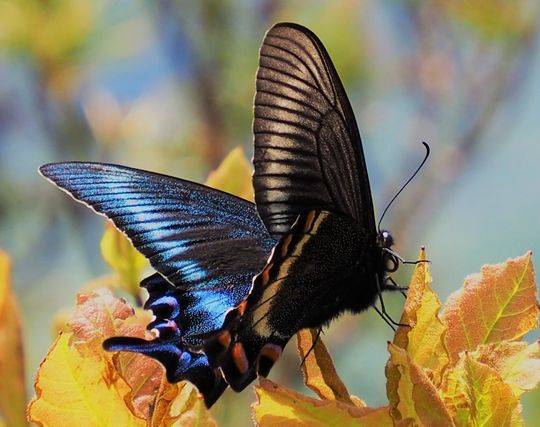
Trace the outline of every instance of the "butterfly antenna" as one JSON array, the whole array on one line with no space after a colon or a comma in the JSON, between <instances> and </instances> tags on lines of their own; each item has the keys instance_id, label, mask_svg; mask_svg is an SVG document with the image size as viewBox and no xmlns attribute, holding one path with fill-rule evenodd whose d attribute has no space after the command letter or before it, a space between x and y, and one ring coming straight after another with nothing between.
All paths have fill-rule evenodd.
<instances>
[{"instance_id":1,"label":"butterfly antenna","mask_svg":"<svg viewBox=\"0 0 540 427\"><path fill-rule=\"evenodd\" d=\"M377 226L377 230L380 230L380 226L385 215L390 207L400 194L406 187L415 177L424 165L426 162L430 154L430 148L427 143L423 141L422 143L425 147L426 151L424 158L416 170L408 180L404 184L400 189L394 196L388 204L384 210L381 216Z\"/></svg>"}]
</instances>

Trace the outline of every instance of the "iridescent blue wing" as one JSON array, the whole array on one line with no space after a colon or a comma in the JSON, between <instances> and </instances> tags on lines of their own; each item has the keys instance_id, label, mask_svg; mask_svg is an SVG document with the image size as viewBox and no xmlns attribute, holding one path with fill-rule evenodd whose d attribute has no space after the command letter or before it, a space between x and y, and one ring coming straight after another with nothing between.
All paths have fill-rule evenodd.
<instances>
[{"instance_id":1,"label":"iridescent blue wing","mask_svg":"<svg viewBox=\"0 0 540 427\"><path fill-rule=\"evenodd\" d=\"M274 243L262 224L253 203L199 184L163 175L116 165L93 163L69 162L43 165L39 170L46 178L75 198L111 220L133 243L136 248L147 257L154 268L175 286L201 290L228 287L244 281L258 272L262 267Z\"/></svg>"},{"instance_id":2,"label":"iridescent blue wing","mask_svg":"<svg viewBox=\"0 0 540 427\"><path fill-rule=\"evenodd\" d=\"M325 48L316 35L306 28L295 24L283 23L276 25L268 31L261 47L256 84L253 127L255 147L253 160L255 170L253 178L257 208L269 232L277 238L286 233L299 215L313 209L325 209L345 214L356 220L374 239L376 235L372 198L360 136L353 112L339 77Z\"/></svg>"},{"instance_id":3,"label":"iridescent blue wing","mask_svg":"<svg viewBox=\"0 0 540 427\"><path fill-rule=\"evenodd\" d=\"M195 384L204 397L206 405L210 407L220 396L227 386L220 371L210 367L206 355L191 352L187 346L200 342L189 336L194 332L202 331L206 332L218 329L223 321L223 308L210 303L206 306L205 301L211 302L215 297L208 290L199 296L193 295L187 290L173 286L162 277L158 272L141 282L141 286L147 289L150 297L145 304L145 308L153 311L156 318L146 328L158 330L158 337L151 341L130 337L115 337L107 339L103 344L105 349L111 351L129 351L141 353L160 361L166 369L167 380L172 383L182 380L187 380ZM244 297L246 289L241 285L238 290L228 297L236 301Z\"/></svg>"},{"instance_id":4,"label":"iridescent blue wing","mask_svg":"<svg viewBox=\"0 0 540 427\"><path fill-rule=\"evenodd\" d=\"M194 336L217 330L221 327L227 310L238 305L249 293L253 276L261 270L275 242L269 235L261 221L253 204L225 193L188 181L140 170L109 164L71 162L45 165L39 169L46 178L75 198L111 220L149 260L158 272L141 283L149 292L150 296L145 306L154 312L156 320L147 327L159 331L159 337L152 341L123 337L113 337L103 344L108 350L141 352L155 358L165 365L169 381L190 380L198 386L209 406L217 399L226 386L220 372L209 367L206 356L191 352L186 347L201 344L200 339Z\"/></svg>"}]
</instances>

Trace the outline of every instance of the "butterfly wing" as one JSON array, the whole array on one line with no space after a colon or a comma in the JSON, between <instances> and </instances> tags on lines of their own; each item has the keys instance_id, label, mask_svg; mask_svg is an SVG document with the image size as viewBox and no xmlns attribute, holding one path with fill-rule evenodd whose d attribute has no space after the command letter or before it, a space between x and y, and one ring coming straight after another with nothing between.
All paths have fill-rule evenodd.
<instances>
[{"instance_id":1,"label":"butterfly wing","mask_svg":"<svg viewBox=\"0 0 540 427\"><path fill-rule=\"evenodd\" d=\"M250 292L252 277L260 271L274 243L259 218L254 205L246 201L195 183L145 171L115 165L74 162L44 165L39 170L44 176L76 199L109 218L149 260L158 273L144 280L140 285L147 289L150 296L144 307L153 311L157 318L147 327L159 331L159 337L151 341L127 337L112 337L103 344L110 351L132 351L142 353L159 360L166 368L168 380L172 382L187 379L199 387L209 407L221 394L226 386L220 372L208 366L206 356L189 351L188 347L202 342L194 336L220 329L227 310L238 305Z\"/></svg>"},{"instance_id":2,"label":"butterfly wing","mask_svg":"<svg viewBox=\"0 0 540 427\"><path fill-rule=\"evenodd\" d=\"M124 232L138 250L148 258L152 266L171 283L176 286L202 290L207 289L213 290L240 282L259 271L274 243L262 225L253 204L244 200L199 184L163 175L116 165L93 163L68 162L44 165L39 170L45 177L76 199L109 218L120 231Z\"/></svg>"},{"instance_id":3,"label":"butterfly wing","mask_svg":"<svg viewBox=\"0 0 540 427\"><path fill-rule=\"evenodd\" d=\"M255 170L253 180L257 209L268 230L274 237L279 238L289 229L299 214L314 209L326 209L343 213L355 219L372 235L376 234L372 199L359 131L349 102L341 82L329 56L321 42L310 30L296 24L282 23L276 25L268 31L261 47L256 84L255 115L253 126L255 148L253 161Z\"/></svg>"},{"instance_id":4,"label":"butterfly wing","mask_svg":"<svg viewBox=\"0 0 540 427\"><path fill-rule=\"evenodd\" d=\"M241 390L254 379L257 374L266 376L288 341L295 333L304 328L320 328L343 310L359 311L371 305L376 295L376 282L362 279L374 275L375 261L369 258L373 255L361 249L367 244L368 236L355 221L345 215L327 211L312 211L301 215L276 246L264 269L254 280L253 289L246 301L228 313L222 330L205 343L205 350L211 366L219 366L227 382L236 391Z\"/></svg>"}]
</instances>

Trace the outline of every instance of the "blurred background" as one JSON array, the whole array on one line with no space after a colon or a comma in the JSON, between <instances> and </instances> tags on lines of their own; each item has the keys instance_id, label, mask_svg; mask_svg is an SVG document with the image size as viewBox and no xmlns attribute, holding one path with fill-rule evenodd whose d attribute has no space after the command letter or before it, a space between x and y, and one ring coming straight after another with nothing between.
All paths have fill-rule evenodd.
<instances>
[{"instance_id":1,"label":"blurred background","mask_svg":"<svg viewBox=\"0 0 540 427\"><path fill-rule=\"evenodd\" d=\"M52 321L60 309L72 307L77 289L108 270L98 251L104 220L77 204L39 177L36 168L45 162L71 160L103 161L128 165L203 182L230 150L241 145L249 158L252 153L251 119L258 49L266 30L277 21L294 21L310 27L324 42L346 87L361 130L376 208L379 213L424 157L421 141L429 141L433 153L426 167L392 206L382 225L393 232L399 254L414 260L421 245L426 245L434 279L433 286L443 300L461 286L464 276L479 271L482 264L502 261L540 248L540 121L539 2L527 0L325 1L304 2L228 0L173 1L97 0L0 0L0 245L14 260L13 282L23 314L29 397L35 371L53 339ZM327 329L323 336L350 391L374 406L386 404L384 368L387 358L386 343L394 333L373 311L354 317L344 317ZM239 396L229 391L213 411L221 425L251 425L248 406L255 399L250 387ZM293 341L283 359L269 377L308 393L302 385ZM525 396L525 414L530 426L540 415L540 393ZM403 297L387 297L394 318L399 318ZM404 266L396 279L405 285L413 270Z\"/></svg>"}]
</instances>

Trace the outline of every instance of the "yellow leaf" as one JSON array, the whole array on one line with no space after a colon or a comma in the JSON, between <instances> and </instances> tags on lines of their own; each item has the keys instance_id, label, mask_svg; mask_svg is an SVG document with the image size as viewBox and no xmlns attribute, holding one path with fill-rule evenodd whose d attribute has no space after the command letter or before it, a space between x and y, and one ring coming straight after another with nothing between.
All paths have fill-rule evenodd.
<instances>
[{"instance_id":1,"label":"yellow leaf","mask_svg":"<svg viewBox=\"0 0 540 427\"><path fill-rule=\"evenodd\" d=\"M0 249L0 376L2 383L0 387L0 419L8 426L26 426L25 407L26 403L24 361L21 324L19 311L14 294L11 289L11 269L10 260L7 254Z\"/></svg>"},{"instance_id":2,"label":"yellow leaf","mask_svg":"<svg viewBox=\"0 0 540 427\"><path fill-rule=\"evenodd\" d=\"M166 386L175 389L174 398L169 401L166 413L157 424L155 419L152 425L156 427L180 427L189 426L212 427L218 426L214 420L205 405L202 397L198 392L195 386L186 381L175 384L169 384Z\"/></svg>"},{"instance_id":3,"label":"yellow leaf","mask_svg":"<svg viewBox=\"0 0 540 427\"><path fill-rule=\"evenodd\" d=\"M139 285L143 271L149 264L146 258L134 248L132 244L123 233L116 229L110 221L107 220L105 230L100 245L102 256L107 263L119 276L121 280L121 286L132 295L138 297L140 290Z\"/></svg>"},{"instance_id":4,"label":"yellow leaf","mask_svg":"<svg viewBox=\"0 0 540 427\"><path fill-rule=\"evenodd\" d=\"M246 158L241 147L237 147L230 152L215 171L210 172L206 185L251 201L253 201L253 190L251 178L252 173L252 169L250 164Z\"/></svg>"},{"instance_id":5,"label":"yellow leaf","mask_svg":"<svg viewBox=\"0 0 540 427\"><path fill-rule=\"evenodd\" d=\"M84 426L146 426L145 422L141 419L134 416L125 404L123 399L130 390L128 385L119 377L111 378L110 370L104 358L96 355L92 356L83 356L74 348L69 346L70 334L63 333L59 336L40 366L35 383L36 396L29 405L28 412L29 420L40 425L60 427Z\"/></svg>"},{"instance_id":6,"label":"yellow leaf","mask_svg":"<svg viewBox=\"0 0 540 427\"><path fill-rule=\"evenodd\" d=\"M349 404L354 404L345 385L338 375L330 355L320 337L314 346L313 344L317 334L317 330L311 329L305 329L297 332L297 343L299 355L303 361L302 370L306 386L313 390L321 399L332 400L337 400Z\"/></svg>"},{"instance_id":7,"label":"yellow leaf","mask_svg":"<svg viewBox=\"0 0 540 427\"><path fill-rule=\"evenodd\" d=\"M391 408L391 414L396 421L412 418L417 425L424 426L454 426L453 420L437 389L428 376L412 359L404 350L389 342L390 359L386 366L387 390Z\"/></svg>"},{"instance_id":8,"label":"yellow leaf","mask_svg":"<svg viewBox=\"0 0 540 427\"><path fill-rule=\"evenodd\" d=\"M539 311L536 298L536 291L537 287L534 278L534 270L530 252L523 256L509 260L501 264L483 266L481 273L466 278L463 288L450 296L444 308L444 320L448 328L446 343L452 362L456 363L459 358L459 353L465 350L475 350L478 345L507 340L516 340L538 326L537 317Z\"/></svg>"},{"instance_id":9,"label":"yellow leaf","mask_svg":"<svg viewBox=\"0 0 540 427\"><path fill-rule=\"evenodd\" d=\"M521 418L519 403L510 386L504 383L495 370L475 360L469 354L465 353L464 362L464 372L463 379L466 384L466 392L470 407L470 413L471 419L469 425L488 427L515 426L522 426L523 422Z\"/></svg>"},{"instance_id":10,"label":"yellow leaf","mask_svg":"<svg viewBox=\"0 0 540 427\"><path fill-rule=\"evenodd\" d=\"M462 380L463 374L463 365L461 362L459 365L446 371L441 385L440 392L446 407L447 407L456 425L465 427L469 425L470 419L470 407L466 395L466 387L464 381Z\"/></svg>"},{"instance_id":11,"label":"yellow leaf","mask_svg":"<svg viewBox=\"0 0 540 427\"><path fill-rule=\"evenodd\" d=\"M157 393L165 379L164 367L155 360L137 353L124 352L114 353L105 353L102 348L102 342L107 338L113 336L129 336L150 339L154 336L145 329L152 316L147 311L141 310L134 314L134 310L123 300L114 297L109 289L98 289L88 293L81 293L77 295L77 306L68 325L73 334L70 342L78 349L81 354L86 355L112 358L113 364L121 378L127 383L131 390L125 400L134 414L142 418L148 418L157 398Z\"/></svg>"},{"instance_id":12,"label":"yellow leaf","mask_svg":"<svg viewBox=\"0 0 540 427\"><path fill-rule=\"evenodd\" d=\"M407 294L407 299L400 322L408 327L400 326L396 332L393 342L399 347L406 350L409 356L416 364L431 371L434 383L438 386L442 379L442 373L449 362L449 356L444 344L444 337L446 333L446 327L439 318L438 314L441 306L439 299L429 286L431 279L428 262L420 262L416 266ZM419 256L420 261L426 261L425 249L422 249Z\"/></svg>"},{"instance_id":13,"label":"yellow leaf","mask_svg":"<svg viewBox=\"0 0 540 427\"><path fill-rule=\"evenodd\" d=\"M474 353L470 353L471 357L495 370L500 376L503 381L511 387L513 392L516 397L520 397L524 392L532 390L536 388L540 382L540 346L538 342L530 344L523 342L512 342L505 341L498 343L485 345L481 345Z\"/></svg>"},{"instance_id":14,"label":"yellow leaf","mask_svg":"<svg viewBox=\"0 0 540 427\"><path fill-rule=\"evenodd\" d=\"M292 426L321 427L334 426L339 427L354 426L358 427L369 426L389 427L393 425L387 407L381 408L359 408L355 406L345 404L335 400L320 400L308 397L261 377L259 385L255 387L258 400L253 406L254 416L258 425L263 427L278 425L284 427Z\"/></svg>"}]
</instances>

